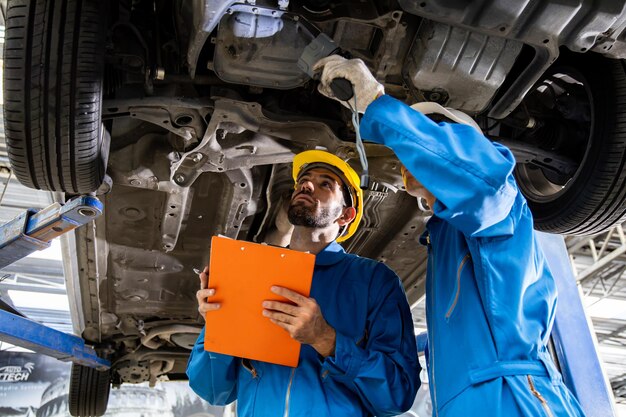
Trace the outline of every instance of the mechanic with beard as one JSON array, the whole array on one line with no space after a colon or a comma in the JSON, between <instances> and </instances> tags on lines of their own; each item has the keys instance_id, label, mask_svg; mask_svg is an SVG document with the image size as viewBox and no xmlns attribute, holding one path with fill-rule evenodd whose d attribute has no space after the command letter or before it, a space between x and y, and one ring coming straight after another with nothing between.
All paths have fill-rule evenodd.
<instances>
[{"instance_id":1,"label":"mechanic with beard","mask_svg":"<svg viewBox=\"0 0 626 417\"><path fill-rule=\"evenodd\" d=\"M534 233L532 216L512 174L515 163L512 153L503 146L488 140L469 116L456 110L446 109L435 103L419 103L412 108L384 94L383 86L376 81L362 61L332 56L319 61L314 68L322 70L320 92L333 99L329 83L336 78L346 78L352 83L357 103L341 103L364 114L359 128L362 138L390 146L404 166L403 177L407 191L428 206L433 213L420 240L429 250L426 290L429 383L434 416L550 416L584 416L579 404L563 383L547 349L555 313L557 296L555 283ZM436 123L424 114L444 116L452 122Z\"/></svg>"},{"instance_id":2,"label":"mechanic with beard","mask_svg":"<svg viewBox=\"0 0 626 417\"><path fill-rule=\"evenodd\" d=\"M311 416L390 416L400 414L411 407L420 383L416 344L411 314L400 279L382 263L346 253L338 243L352 236L357 228L363 214L363 196L358 175L346 162L328 152L313 150L297 154L293 163L293 175L296 185L288 210L288 219L294 226L289 249L312 252L316 257L310 298L285 288L273 287L273 292L290 300L293 304L265 300L263 314L302 344L298 368L294 368L204 351L204 328L199 336L189 360L187 371L191 388L200 396L214 405L225 405L237 400L238 417ZM216 290L207 287L208 267L200 274L201 288L197 293L200 315L219 308L220 304L209 302Z\"/></svg>"}]
</instances>

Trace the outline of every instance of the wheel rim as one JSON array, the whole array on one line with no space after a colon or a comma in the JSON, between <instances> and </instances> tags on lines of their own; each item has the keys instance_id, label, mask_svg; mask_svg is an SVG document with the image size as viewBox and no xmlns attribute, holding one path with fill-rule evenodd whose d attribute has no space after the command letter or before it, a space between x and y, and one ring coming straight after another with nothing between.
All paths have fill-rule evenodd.
<instances>
[{"instance_id":1,"label":"wheel rim","mask_svg":"<svg viewBox=\"0 0 626 417\"><path fill-rule=\"evenodd\" d=\"M519 188L530 202L546 204L553 202L569 192L580 175L589 151L594 123L593 97L585 77L576 69L569 67L562 67L554 70L550 73L527 95L528 101L542 104L530 112L539 119L547 121L546 125L553 128L552 133L556 132L553 124L559 124L549 118L560 112L554 110L558 105L559 100L572 102L572 98L575 106L578 110L583 109L583 121L572 119L576 114L561 115L566 122L576 122L578 136L584 136L584 142L575 144L578 151L573 159L577 164L575 172L564 181L562 177L557 180L549 172L533 163L518 163L515 168L515 174ZM560 143L555 152L567 151L567 146L572 144Z\"/></svg>"}]
</instances>

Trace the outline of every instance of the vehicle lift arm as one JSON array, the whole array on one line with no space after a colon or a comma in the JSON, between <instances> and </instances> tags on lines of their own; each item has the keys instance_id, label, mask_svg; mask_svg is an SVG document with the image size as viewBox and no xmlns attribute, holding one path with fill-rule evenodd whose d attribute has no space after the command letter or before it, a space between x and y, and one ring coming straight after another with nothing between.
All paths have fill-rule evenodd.
<instances>
[{"instance_id":1,"label":"vehicle lift arm","mask_svg":"<svg viewBox=\"0 0 626 417\"><path fill-rule=\"evenodd\" d=\"M0 226L0 269L38 250L48 248L53 239L91 221L103 213L103 204L94 196L80 196L63 205L55 203L40 211L28 210L12 220ZM18 346L65 361L69 361L101 370L110 368L110 362L97 356L94 349L86 345L82 338L50 328L25 317L14 310L0 309L0 340Z\"/></svg>"}]
</instances>

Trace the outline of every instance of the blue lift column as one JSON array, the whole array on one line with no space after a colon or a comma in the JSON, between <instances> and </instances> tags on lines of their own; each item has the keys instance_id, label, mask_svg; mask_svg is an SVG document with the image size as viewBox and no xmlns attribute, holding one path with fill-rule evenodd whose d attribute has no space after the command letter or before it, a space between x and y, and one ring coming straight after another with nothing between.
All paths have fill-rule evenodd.
<instances>
[{"instance_id":1,"label":"blue lift column","mask_svg":"<svg viewBox=\"0 0 626 417\"><path fill-rule=\"evenodd\" d=\"M577 398L585 412L587 417L615 417L614 400L611 388L602 369L598 353L596 340L588 321L582 303L563 236L541 233L537 233L541 245L550 268L555 278L558 290L558 302L552 336L559 364L564 382Z\"/></svg>"},{"instance_id":2,"label":"blue lift column","mask_svg":"<svg viewBox=\"0 0 626 417\"><path fill-rule=\"evenodd\" d=\"M0 269L26 256L35 251L47 248L53 239L91 221L102 214L103 206L97 198L92 196L81 196L63 205L56 203L40 211L28 210L13 220L0 226ZM31 320L14 311L0 310L0 340L53 357L63 361L70 361L104 371L110 367L110 362L97 356L93 348L87 346L80 337L58 331Z\"/></svg>"}]
</instances>

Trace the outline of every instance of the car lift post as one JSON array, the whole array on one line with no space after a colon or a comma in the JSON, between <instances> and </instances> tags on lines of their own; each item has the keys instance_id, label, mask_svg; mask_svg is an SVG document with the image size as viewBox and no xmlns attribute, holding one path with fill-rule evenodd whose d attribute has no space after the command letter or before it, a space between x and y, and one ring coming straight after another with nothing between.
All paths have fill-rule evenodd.
<instances>
[{"instance_id":1,"label":"car lift post","mask_svg":"<svg viewBox=\"0 0 626 417\"><path fill-rule=\"evenodd\" d=\"M89 222L102 214L103 206L97 198L92 196L80 196L61 206L58 202L40 211L28 210L12 220L0 226L0 269L36 251L49 247L51 240L61 235ZM85 345L84 340L80 337L58 331L31 320L8 309L0 309L0 340L18 346L65 361L70 361L104 371L110 367L110 362L97 356L94 349Z\"/></svg>"},{"instance_id":2,"label":"car lift post","mask_svg":"<svg viewBox=\"0 0 626 417\"><path fill-rule=\"evenodd\" d=\"M559 366L565 383L579 401L587 417L615 417L613 393L601 365L598 353L597 342L588 318L584 309L563 236L537 232L539 241L557 285L558 293L558 301L552 336Z\"/></svg>"}]
</instances>

